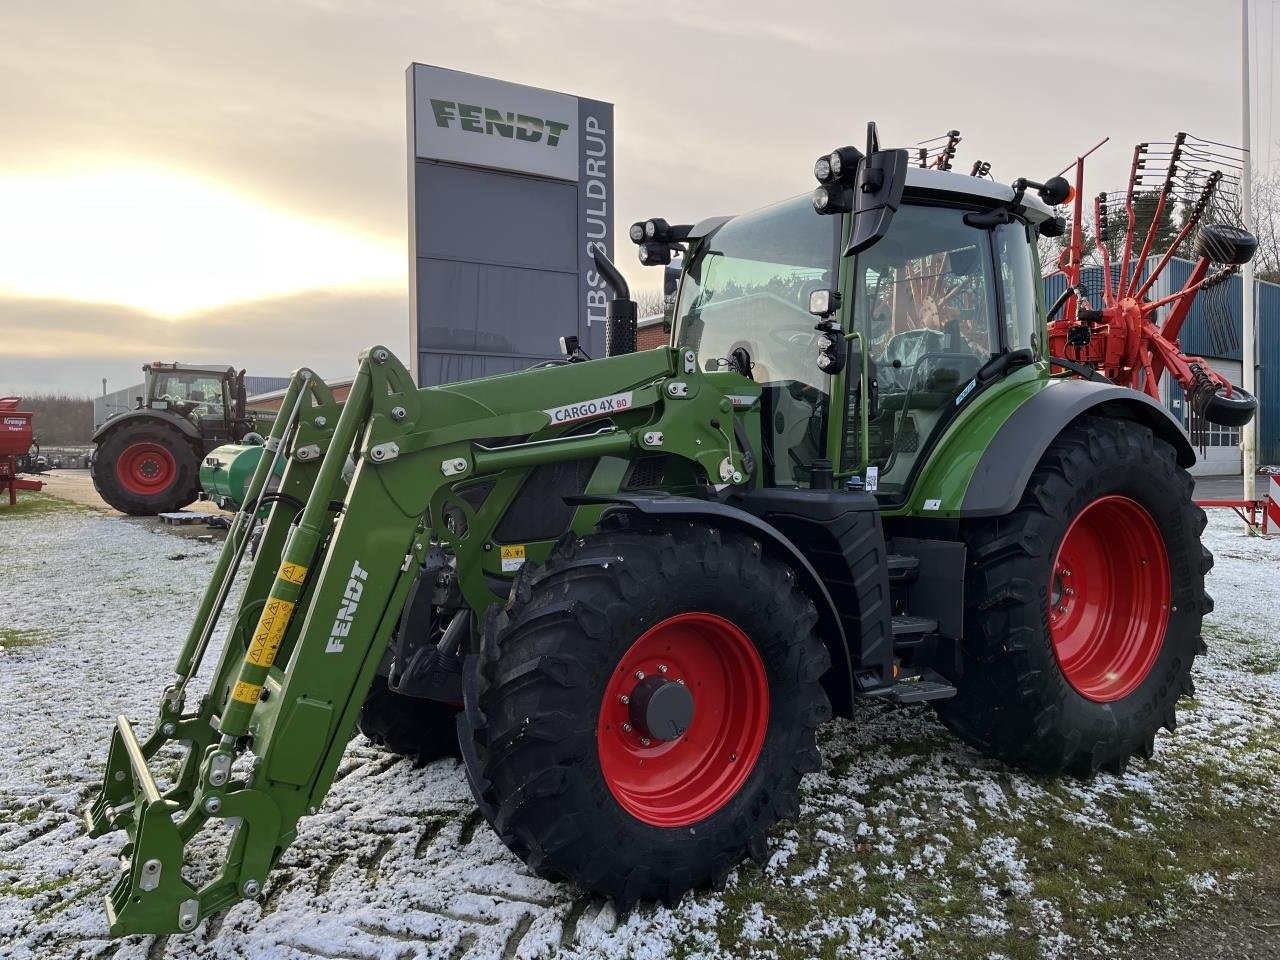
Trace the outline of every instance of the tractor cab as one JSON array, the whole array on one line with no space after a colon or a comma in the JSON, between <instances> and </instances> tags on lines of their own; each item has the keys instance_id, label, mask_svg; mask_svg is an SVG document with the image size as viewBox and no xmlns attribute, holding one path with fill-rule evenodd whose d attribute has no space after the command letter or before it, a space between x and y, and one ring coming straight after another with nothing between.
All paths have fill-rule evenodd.
<instances>
[{"instance_id":1,"label":"tractor cab","mask_svg":"<svg viewBox=\"0 0 1280 960\"><path fill-rule=\"evenodd\" d=\"M167 410L195 423L200 431L211 436L239 439L250 426L245 416L244 371L237 372L234 368L207 368L155 361L143 367L145 378L144 408L155 410Z\"/></svg>"},{"instance_id":2,"label":"tractor cab","mask_svg":"<svg viewBox=\"0 0 1280 960\"><path fill-rule=\"evenodd\" d=\"M836 480L864 484L889 503L903 498L932 447L968 401L1003 375L1045 361L1035 242L1037 226L1051 219L1051 209L1036 198L1015 196L1014 188L950 172L912 168L905 171L901 201L880 238L846 257L851 216L820 216L807 195L718 223L703 236L692 238L675 310L673 344L696 352L701 370L734 370L763 386L761 428L769 485L808 487L814 464L831 462Z\"/></svg>"}]
</instances>

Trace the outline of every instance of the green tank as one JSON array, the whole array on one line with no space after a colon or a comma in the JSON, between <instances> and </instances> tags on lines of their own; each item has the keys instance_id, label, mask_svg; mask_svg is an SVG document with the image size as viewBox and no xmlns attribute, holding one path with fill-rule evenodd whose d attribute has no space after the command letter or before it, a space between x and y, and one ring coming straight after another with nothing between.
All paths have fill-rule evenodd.
<instances>
[{"instance_id":1,"label":"green tank","mask_svg":"<svg viewBox=\"0 0 1280 960\"><path fill-rule=\"evenodd\" d=\"M246 488L265 450L261 444L233 444L219 446L206 455L201 464L199 475L201 489L206 497L224 509L235 510L241 506ZM276 477L283 473L284 463L283 458L277 465Z\"/></svg>"}]
</instances>

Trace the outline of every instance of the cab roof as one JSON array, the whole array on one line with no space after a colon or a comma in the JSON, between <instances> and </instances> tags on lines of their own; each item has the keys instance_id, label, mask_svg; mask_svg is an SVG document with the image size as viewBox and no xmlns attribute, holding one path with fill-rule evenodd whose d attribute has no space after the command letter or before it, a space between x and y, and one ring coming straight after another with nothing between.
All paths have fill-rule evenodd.
<instances>
[{"instance_id":1,"label":"cab roof","mask_svg":"<svg viewBox=\"0 0 1280 960\"><path fill-rule=\"evenodd\" d=\"M1014 197L1014 191L1011 186L988 179L947 171L909 167L907 171L905 189L908 194L932 196L948 195L957 199L972 199L976 197L998 203L1006 203ZM1032 223L1038 223L1053 217L1053 210L1032 191L1027 191L1023 196L1021 202L1023 216Z\"/></svg>"}]
</instances>

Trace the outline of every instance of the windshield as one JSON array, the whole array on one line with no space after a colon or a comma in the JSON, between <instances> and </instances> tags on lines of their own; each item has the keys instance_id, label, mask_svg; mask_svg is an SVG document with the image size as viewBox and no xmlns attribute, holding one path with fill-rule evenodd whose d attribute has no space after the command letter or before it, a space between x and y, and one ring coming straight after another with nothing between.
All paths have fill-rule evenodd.
<instances>
[{"instance_id":1,"label":"windshield","mask_svg":"<svg viewBox=\"0 0 1280 960\"><path fill-rule=\"evenodd\" d=\"M222 387L223 381L219 376L193 371L156 370L151 373L153 401L166 402L170 408L189 416L217 419L225 416Z\"/></svg>"},{"instance_id":2,"label":"windshield","mask_svg":"<svg viewBox=\"0 0 1280 960\"><path fill-rule=\"evenodd\" d=\"M694 350L704 371L724 370L733 351L744 349L750 361L750 375L764 387L765 447L771 454L771 482L777 485L807 484L811 462L822 455L829 394L829 379L816 368L815 319L808 312L809 295L815 289L834 288L840 219L816 215L806 195L731 220L703 242L684 273L676 313L676 346Z\"/></svg>"}]
</instances>

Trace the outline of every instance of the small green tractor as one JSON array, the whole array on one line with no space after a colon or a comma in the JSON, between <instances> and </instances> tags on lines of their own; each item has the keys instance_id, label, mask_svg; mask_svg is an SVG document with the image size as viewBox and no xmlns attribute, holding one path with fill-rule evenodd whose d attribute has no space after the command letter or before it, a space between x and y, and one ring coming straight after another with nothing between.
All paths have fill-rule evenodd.
<instances>
[{"instance_id":1,"label":"small green tractor","mask_svg":"<svg viewBox=\"0 0 1280 960\"><path fill-rule=\"evenodd\" d=\"M221 444L240 441L256 429L256 420L246 409L244 370L156 362L144 366L144 391L136 409L110 417L95 430L91 474L96 490L108 504L123 512L136 515L151 515L180 509L195 501L200 493L199 471L205 455Z\"/></svg>"},{"instance_id":2,"label":"small green tractor","mask_svg":"<svg viewBox=\"0 0 1280 960\"><path fill-rule=\"evenodd\" d=\"M1073 192L1064 178L1010 185L910 164L907 151L880 149L873 132L864 151L846 146L817 161L818 191L746 215L678 226L655 218L632 228L644 263L683 262L670 346L634 353L635 309L621 276L601 253L596 260L611 286L606 357L588 361L570 342L562 362L508 375L421 389L387 348L366 349L345 403L305 368L294 373L148 736L118 717L101 792L85 813L90 832L127 831L123 873L106 900L112 934L190 932L206 917L262 892L269 872L325 797L353 731L420 759L459 754L478 808L507 846L536 873L612 899L622 908L719 884L746 857L764 860L774 824L798 814L800 778L822 766L816 730L834 714L852 716L858 698L933 705L944 724L979 752L1031 771L1088 776L1151 755L1158 728L1175 724L1174 702L1190 689L1212 559L1199 542L1205 515L1191 502L1193 449L1180 425L1149 393L1113 383L1103 364L1049 354L1051 312L1042 301L1036 239L1064 231L1052 208ZM219 821L230 825L224 856L197 886L186 869L191 841ZM1249 255L1250 236L1204 223L1196 248L1228 265ZM1240 417L1244 399L1225 384L1201 404L1208 414ZM1124 297L1073 320L1104 340ZM235 611L223 610L253 532L261 538ZM221 618L228 635L208 682L193 681ZM182 766L159 782L148 765L165 746L182 747Z\"/></svg>"}]
</instances>

